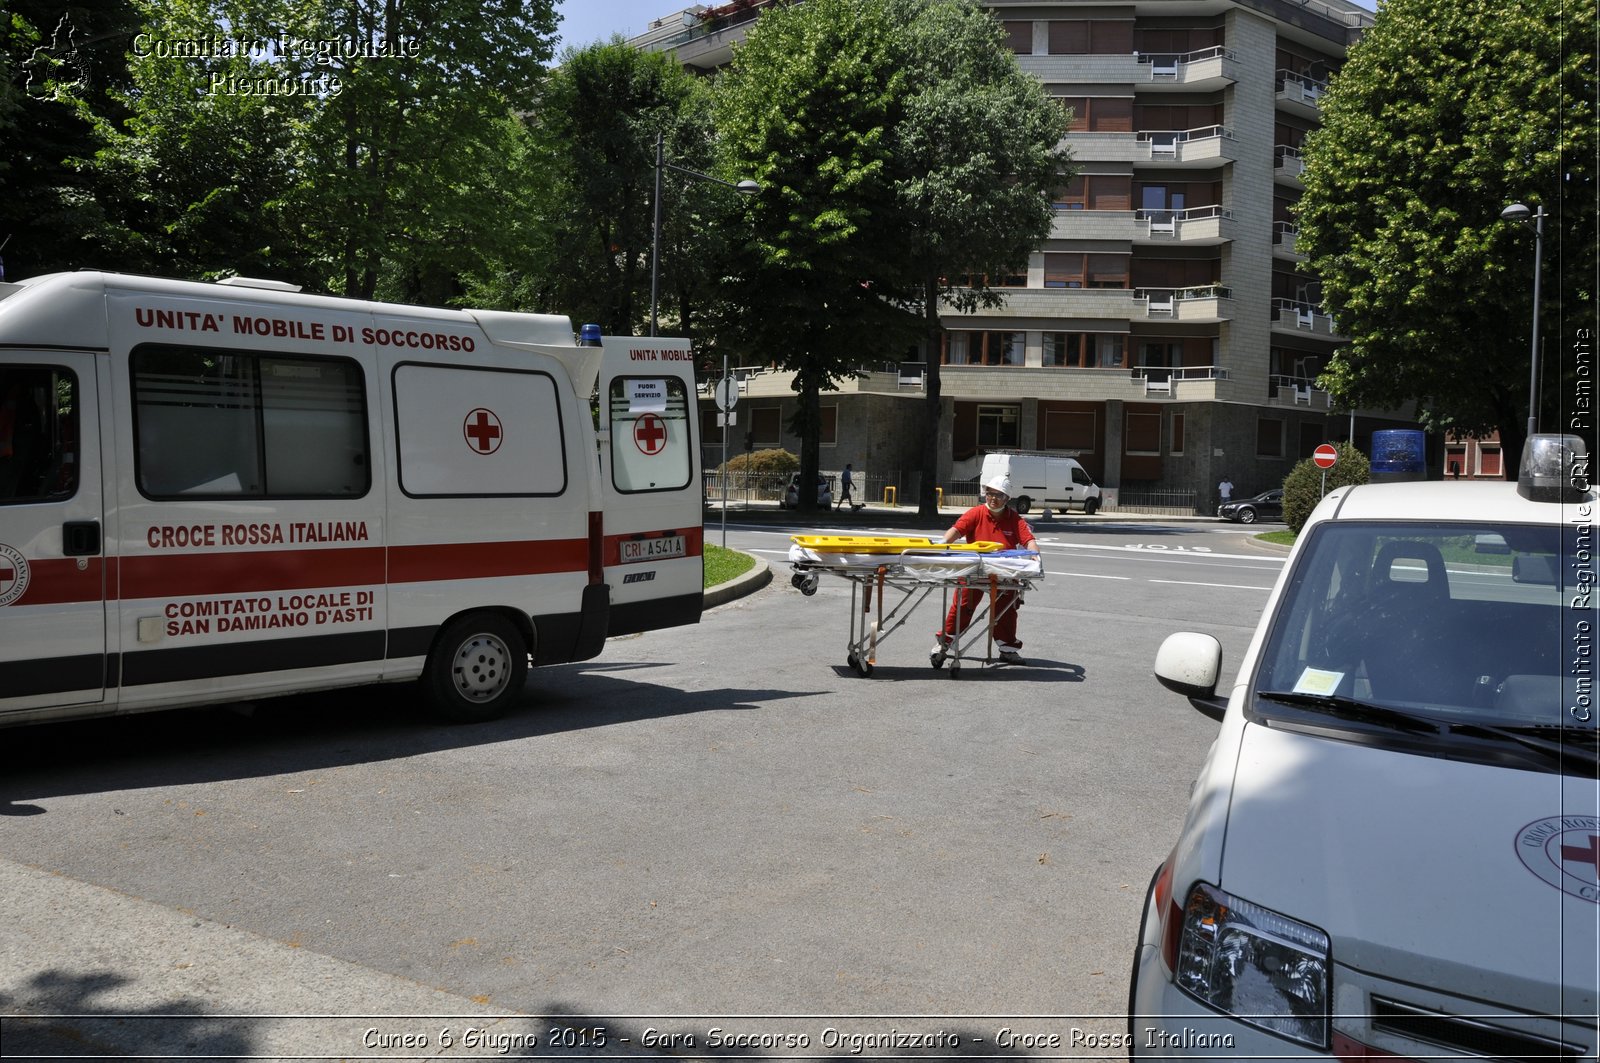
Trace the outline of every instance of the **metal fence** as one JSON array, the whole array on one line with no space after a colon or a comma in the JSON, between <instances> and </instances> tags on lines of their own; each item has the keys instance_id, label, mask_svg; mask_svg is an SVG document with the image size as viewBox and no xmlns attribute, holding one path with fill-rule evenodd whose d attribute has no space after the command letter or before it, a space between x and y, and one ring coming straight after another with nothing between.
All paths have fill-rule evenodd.
<instances>
[{"instance_id":1,"label":"metal fence","mask_svg":"<svg viewBox=\"0 0 1600 1063\"><path fill-rule=\"evenodd\" d=\"M1194 490L1124 490L1119 491L1115 505L1109 505L1106 509L1118 512L1181 516L1201 515L1199 493Z\"/></svg>"}]
</instances>

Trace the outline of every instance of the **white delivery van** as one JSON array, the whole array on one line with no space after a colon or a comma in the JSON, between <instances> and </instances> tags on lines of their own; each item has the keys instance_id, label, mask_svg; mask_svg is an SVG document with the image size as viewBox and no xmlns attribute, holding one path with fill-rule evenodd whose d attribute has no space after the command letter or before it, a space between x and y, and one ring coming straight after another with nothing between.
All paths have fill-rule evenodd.
<instances>
[{"instance_id":1,"label":"white delivery van","mask_svg":"<svg viewBox=\"0 0 1600 1063\"><path fill-rule=\"evenodd\" d=\"M1412 482L1339 488L1320 502L1298 539L1233 680L1224 686L1220 643L1205 632L1173 634L1156 654L1155 675L1221 724L1191 793L1185 824L1147 894L1133 971L1127 1044L1130 1056L1277 1059L1596 1059L1600 953L1600 765L1595 698L1597 500L1579 439L1544 435L1529 442L1519 482Z\"/></svg>"},{"instance_id":2,"label":"white delivery van","mask_svg":"<svg viewBox=\"0 0 1600 1063\"><path fill-rule=\"evenodd\" d=\"M997 453L985 454L979 479L981 485L997 474L1008 475L1016 489L1012 504L1019 514L1027 514L1036 506L1048 514L1051 509L1067 510L1075 506L1087 514L1094 514L1101 505L1101 490L1075 459L1064 455L1032 453Z\"/></svg>"},{"instance_id":3,"label":"white delivery van","mask_svg":"<svg viewBox=\"0 0 1600 1063\"><path fill-rule=\"evenodd\" d=\"M580 344L567 317L425 308L307 295L271 281L193 283L82 271L0 285L0 724L136 711L419 677L440 711L456 719L492 718L518 697L528 666L593 658L609 636L699 621L702 600L702 530L691 355L686 341L601 336L589 325Z\"/></svg>"}]
</instances>

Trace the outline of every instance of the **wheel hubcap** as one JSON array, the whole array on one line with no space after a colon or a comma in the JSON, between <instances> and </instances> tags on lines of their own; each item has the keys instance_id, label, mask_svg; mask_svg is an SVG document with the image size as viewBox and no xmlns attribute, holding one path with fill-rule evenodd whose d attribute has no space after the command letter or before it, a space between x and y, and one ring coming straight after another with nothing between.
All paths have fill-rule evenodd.
<instances>
[{"instance_id":1,"label":"wheel hubcap","mask_svg":"<svg viewBox=\"0 0 1600 1063\"><path fill-rule=\"evenodd\" d=\"M511 679L510 652L504 642L490 634L476 634L465 640L455 655L453 673L456 690L467 700L477 702L491 700L505 690Z\"/></svg>"}]
</instances>

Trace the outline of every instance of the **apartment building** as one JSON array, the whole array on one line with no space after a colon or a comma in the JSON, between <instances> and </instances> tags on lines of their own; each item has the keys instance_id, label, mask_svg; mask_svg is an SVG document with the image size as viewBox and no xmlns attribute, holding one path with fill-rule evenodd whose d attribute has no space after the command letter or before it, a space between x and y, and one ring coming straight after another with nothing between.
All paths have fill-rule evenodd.
<instances>
[{"instance_id":1,"label":"apartment building","mask_svg":"<svg viewBox=\"0 0 1600 1063\"><path fill-rule=\"evenodd\" d=\"M921 474L921 380L926 359L939 358L945 411L939 482L970 476L987 450L1009 447L1073 454L1107 489L1108 502L1189 492L1197 509L1209 509L1212 487L1226 474L1243 494L1278 485L1292 465L1324 441L1351 438L1363 446L1375 429L1409 426L1403 411L1335 410L1314 381L1340 342L1296 244L1293 206L1302 190L1301 146L1318 121L1320 96L1373 14L1346 0L1014 0L989 0L1019 61L1074 116L1067 138L1078 176L1056 191L1051 233L1016 276L1003 278L1004 304L969 315L947 315L940 350L862 350L864 377L826 395L822 467L867 469L910 492ZM717 7L693 6L662 19L633 42L639 48L670 49L686 66L707 69L723 64L765 6L762 0L737 0ZM736 445L799 447L783 428L793 404L788 375L754 364L742 367ZM720 447L720 429L706 400L706 441Z\"/></svg>"}]
</instances>

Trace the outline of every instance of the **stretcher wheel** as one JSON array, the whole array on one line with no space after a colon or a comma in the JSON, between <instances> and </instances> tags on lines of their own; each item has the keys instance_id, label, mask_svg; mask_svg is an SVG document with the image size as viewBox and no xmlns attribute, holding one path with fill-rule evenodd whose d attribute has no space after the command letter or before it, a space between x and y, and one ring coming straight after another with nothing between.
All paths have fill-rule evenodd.
<instances>
[{"instance_id":1,"label":"stretcher wheel","mask_svg":"<svg viewBox=\"0 0 1600 1063\"><path fill-rule=\"evenodd\" d=\"M941 651L930 653L930 665L935 669L941 669L945 660L945 654Z\"/></svg>"},{"instance_id":2,"label":"stretcher wheel","mask_svg":"<svg viewBox=\"0 0 1600 1063\"><path fill-rule=\"evenodd\" d=\"M952 664L948 674L950 679L955 680L960 679L960 666L958 662L952 662Z\"/></svg>"},{"instance_id":3,"label":"stretcher wheel","mask_svg":"<svg viewBox=\"0 0 1600 1063\"><path fill-rule=\"evenodd\" d=\"M818 591L819 577L813 574L806 576L797 575L794 579L794 584L804 596L812 596Z\"/></svg>"}]
</instances>

